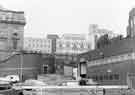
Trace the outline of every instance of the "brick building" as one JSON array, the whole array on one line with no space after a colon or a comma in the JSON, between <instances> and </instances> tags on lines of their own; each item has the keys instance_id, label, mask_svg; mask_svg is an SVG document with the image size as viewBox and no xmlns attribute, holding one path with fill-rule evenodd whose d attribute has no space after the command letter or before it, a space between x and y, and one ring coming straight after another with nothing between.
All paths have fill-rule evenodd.
<instances>
[{"instance_id":1,"label":"brick building","mask_svg":"<svg viewBox=\"0 0 135 95\"><path fill-rule=\"evenodd\" d=\"M127 83L127 75L131 73L135 73L134 67L135 68L134 62L134 58L131 57L134 57L135 48L135 38L124 38L126 39L118 40L114 42L110 45L103 48L97 49L94 50L84 54L81 54L80 57L83 58L88 61L87 64L87 73L88 77L93 79L101 84L106 84L111 85L115 84L124 85Z\"/></svg>"},{"instance_id":2,"label":"brick building","mask_svg":"<svg viewBox=\"0 0 135 95\"><path fill-rule=\"evenodd\" d=\"M135 17L132 12L135 12L134 9L132 11L131 9L130 15L131 13L133 14L129 16L130 21L129 22L129 27L131 27L130 31L126 31L129 32L126 38L115 38L110 41L111 43L102 47L101 47L89 52L81 54L79 57L85 59L85 60L87 67L87 72L86 74L88 78L92 78L95 81L102 85L126 85L128 84L130 86L135 87L134 83L135 83L135 46L135 34L134 36L135 31L133 26L135 25L135 23L133 19L130 19ZM133 25L131 25L132 23Z\"/></svg>"},{"instance_id":3,"label":"brick building","mask_svg":"<svg viewBox=\"0 0 135 95\"><path fill-rule=\"evenodd\" d=\"M21 80L21 78L24 80L30 78L36 78L37 75L40 74L41 64L40 64L42 60L41 55L37 54L27 53L25 53L21 55L18 53L14 54L11 52L7 52L7 54L3 61L1 59L0 64L0 77L3 77L9 75L19 75ZM7 56L8 54L9 56L9 57Z\"/></svg>"},{"instance_id":4,"label":"brick building","mask_svg":"<svg viewBox=\"0 0 135 95\"><path fill-rule=\"evenodd\" d=\"M55 59L54 55L50 54L42 54L41 58L42 57L41 63L39 64L41 64L40 69L41 74L51 74L55 73L56 69L55 68Z\"/></svg>"},{"instance_id":5,"label":"brick building","mask_svg":"<svg viewBox=\"0 0 135 95\"><path fill-rule=\"evenodd\" d=\"M119 35L115 33L114 33L110 30L104 28L100 28L97 24L90 24L89 27L88 40L90 44L91 42L91 46L92 50L96 48L96 44L98 39L102 36L107 34L109 39L113 39L111 38L116 37Z\"/></svg>"}]
</instances>

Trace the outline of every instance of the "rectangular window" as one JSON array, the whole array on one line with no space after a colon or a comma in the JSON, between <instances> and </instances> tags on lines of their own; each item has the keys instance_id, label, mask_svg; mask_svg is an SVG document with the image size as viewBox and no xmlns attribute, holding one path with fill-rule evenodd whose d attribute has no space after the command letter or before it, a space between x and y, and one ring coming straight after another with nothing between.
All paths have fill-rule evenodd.
<instances>
[{"instance_id":1,"label":"rectangular window","mask_svg":"<svg viewBox=\"0 0 135 95\"><path fill-rule=\"evenodd\" d=\"M96 81L108 81L115 80L119 80L120 77L119 74L106 74L102 75L94 75L89 78L91 78Z\"/></svg>"},{"instance_id":2,"label":"rectangular window","mask_svg":"<svg viewBox=\"0 0 135 95\"><path fill-rule=\"evenodd\" d=\"M115 74L113 75L115 80L119 80L119 74Z\"/></svg>"},{"instance_id":3,"label":"rectangular window","mask_svg":"<svg viewBox=\"0 0 135 95\"><path fill-rule=\"evenodd\" d=\"M118 74L114 73L116 74L112 73L107 73L103 74L98 74L100 75L94 74L90 76L88 76L88 78L93 79L95 81L118 81L120 79L120 75L117 73Z\"/></svg>"},{"instance_id":4,"label":"rectangular window","mask_svg":"<svg viewBox=\"0 0 135 95\"><path fill-rule=\"evenodd\" d=\"M98 81L99 80L98 76L95 76L95 80Z\"/></svg>"},{"instance_id":5,"label":"rectangular window","mask_svg":"<svg viewBox=\"0 0 135 95\"><path fill-rule=\"evenodd\" d=\"M113 80L113 75L111 75L113 74L109 75L109 80Z\"/></svg>"},{"instance_id":6,"label":"rectangular window","mask_svg":"<svg viewBox=\"0 0 135 95\"><path fill-rule=\"evenodd\" d=\"M17 49L17 39L13 39L13 49Z\"/></svg>"},{"instance_id":7,"label":"rectangular window","mask_svg":"<svg viewBox=\"0 0 135 95\"><path fill-rule=\"evenodd\" d=\"M102 79L107 80L109 79L108 76L109 75L104 75L104 78Z\"/></svg>"},{"instance_id":8,"label":"rectangular window","mask_svg":"<svg viewBox=\"0 0 135 95\"><path fill-rule=\"evenodd\" d=\"M101 81L103 80L103 76L101 74L99 77L100 82Z\"/></svg>"}]
</instances>

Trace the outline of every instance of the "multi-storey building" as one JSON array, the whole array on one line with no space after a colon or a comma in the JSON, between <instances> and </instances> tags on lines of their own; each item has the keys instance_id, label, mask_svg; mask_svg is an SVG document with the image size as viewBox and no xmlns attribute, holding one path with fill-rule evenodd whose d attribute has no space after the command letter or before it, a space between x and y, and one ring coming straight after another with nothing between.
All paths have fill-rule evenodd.
<instances>
[{"instance_id":1,"label":"multi-storey building","mask_svg":"<svg viewBox=\"0 0 135 95\"><path fill-rule=\"evenodd\" d=\"M56 44L56 40L60 37L58 35L54 34L48 34L46 38L50 40L51 40L50 46L51 44L51 48L48 48L52 51L51 52L50 54L46 54L42 55L43 60L41 64L42 64L42 71L41 69L42 73L46 74L47 73L54 73L56 70L56 63L55 58Z\"/></svg>"},{"instance_id":2,"label":"multi-storey building","mask_svg":"<svg viewBox=\"0 0 135 95\"><path fill-rule=\"evenodd\" d=\"M77 54L88 51L89 50L91 50L91 43L88 43L90 42L86 40L86 36L82 34L67 34L63 35L60 39L57 39L56 44L56 53L59 54Z\"/></svg>"},{"instance_id":3,"label":"multi-storey building","mask_svg":"<svg viewBox=\"0 0 135 95\"><path fill-rule=\"evenodd\" d=\"M103 47L97 48L96 49L86 53L80 54L80 62L81 60L79 67L82 67L82 70L80 70L80 73L82 77L85 77L93 79L93 80L102 85L127 85L132 88L135 88L135 50L135 30L134 32L135 26L135 22L133 18L135 18L135 9L133 9L130 11L129 18L129 29L127 37L118 39L112 40L111 43Z\"/></svg>"},{"instance_id":4,"label":"multi-storey building","mask_svg":"<svg viewBox=\"0 0 135 95\"><path fill-rule=\"evenodd\" d=\"M52 40L52 53L53 55L56 51L56 40L60 37L58 35L54 34L48 34L47 36L47 40L48 39Z\"/></svg>"},{"instance_id":5,"label":"multi-storey building","mask_svg":"<svg viewBox=\"0 0 135 95\"><path fill-rule=\"evenodd\" d=\"M33 78L36 77L37 74L39 74L40 67L39 65L41 64L36 64L40 62L41 58L41 56L40 55L32 54L24 54L17 51L19 51L23 49L24 30L24 25L25 27L26 22L25 18L24 13L23 11L18 11L8 10L4 8L0 8L0 77L3 77L9 75L19 75L21 79ZM18 52L13 52L16 51Z\"/></svg>"},{"instance_id":6,"label":"multi-storey building","mask_svg":"<svg viewBox=\"0 0 135 95\"><path fill-rule=\"evenodd\" d=\"M135 8L133 8L132 11L129 12L129 17L128 22L129 24L127 28L127 36L131 37L132 35L132 38L135 34L134 30L135 32Z\"/></svg>"},{"instance_id":7,"label":"multi-storey building","mask_svg":"<svg viewBox=\"0 0 135 95\"><path fill-rule=\"evenodd\" d=\"M29 38L31 37L27 38L24 38L24 50L26 51L33 52L44 53L48 54L52 53L52 43L51 39L35 38Z\"/></svg>"},{"instance_id":8,"label":"multi-storey building","mask_svg":"<svg viewBox=\"0 0 135 95\"><path fill-rule=\"evenodd\" d=\"M18 50L22 50L23 46L23 39L24 31L24 27L26 23L25 16L24 17L24 12L22 11L14 11L6 9L1 7L0 10L0 60L6 59L4 58L10 55L11 55L10 52L11 51Z\"/></svg>"},{"instance_id":9,"label":"multi-storey building","mask_svg":"<svg viewBox=\"0 0 135 95\"><path fill-rule=\"evenodd\" d=\"M90 50L91 50L91 45L87 40L87 38L85 34L64 34L63 36L56 40L56 46L55 59L56 69L56 73L60 74L64 74L65 76L72 77L74 76L73 70L76 69L77 65L76 62L77 64L77 55L81 53L86 52Z\"/></svg>"},{"instance_id":10,"label":"multi-storey building","mask_svg":"<svg viewBox=\"0 0 135 95\"><path fill-rule=\"evenodd\" d=\"M24 31L24 27L26 23L25 21L24 12L22 11L13 11L2 8L0 10L0 49L3 50L21 50L23 47L23 39Z\"/></svg>"},{"instance_id":11,"label":"multi-storey building","mask_svg":"<svg viewBox=\"0 0 135 95\"><path fill-rule=\"evenodd\" d=\"M105 29L100 29L95 25L94 27L94 24L92 28L89 29L93 29L91 33L88 34L90 35L82 34L65 34L60 38L56 40L56 57L55 64L57 64L56 69L57 70L58 70L58 72L70 75L74 74L72 73L74 72L70 69L76 69L77 63L77 59L78 59L77 55L83 53L90 51L94 49L95 49L96 45L96 40L97 40L102 36L106 34L108 34L109 38L111 38L115 37L115 34ZM61 69L57 69L57 68L61 67ZM73 58L71 57L72 55L73 57ZM64 73L66 72L68 72L68 73ZM67 71L72 71L70 72Z\"/></svg>"},{"instance_id":12,"label":"multi-storey building","mask_svg":"<svg viewBox=\"0 0 135 95\"><path fill-rule=\"evenodd\" d=\"M97 48L95 47L98 39L102 36L107 34L110 40L111 39L114 37L116 37L119 35L115 33L114 33L111 31L103 28L99 28L97 24L91 24L90 23L89 28L88 40L91 44L92 49L93 49Z\"/></svg>"},{"instance_id":13,"label":"multi-storey building","mask_svg":"<svg viewBox=\"0 0 135 95\"><path fill-rule=\"evenodd\" d=\"M89 26L89 32L88 36L87 34L64 34L61 38L57 39L56 44L56 53L67 54L77 54L89 51L95 49L96 47L95 48L98 39L102 36L106 34L108 34L108 36L110 39L114 37L118 36L118 34L116 34L109 30L100 28L99 29L98 25L93 24Z\"/></svg>"}]
</instances>

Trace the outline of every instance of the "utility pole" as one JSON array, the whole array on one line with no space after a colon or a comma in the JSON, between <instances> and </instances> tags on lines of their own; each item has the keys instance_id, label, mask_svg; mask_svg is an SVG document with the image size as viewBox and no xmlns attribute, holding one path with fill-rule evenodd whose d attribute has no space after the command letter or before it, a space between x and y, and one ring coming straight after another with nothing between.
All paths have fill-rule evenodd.
<instances>
[{"instance_id":1,"label":"utility pole","mask_svg":"<svg viewBox=\"0 0 135 95\"><path fill-rule=\"evenodd\" d=\"M24 52L20 51L20 68L19 66L20 70L20 80L23 81L23 53Z\"/></svg>"}]
</instances>

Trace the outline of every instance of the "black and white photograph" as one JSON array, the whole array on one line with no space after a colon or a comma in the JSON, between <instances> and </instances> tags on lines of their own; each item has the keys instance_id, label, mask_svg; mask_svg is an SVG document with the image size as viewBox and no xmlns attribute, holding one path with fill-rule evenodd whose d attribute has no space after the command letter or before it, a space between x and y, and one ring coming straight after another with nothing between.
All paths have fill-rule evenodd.
<instances>
[{"instance_id":1,"label":"black and white photograph","mask_svg":"<svg viewBox=\"0 0 135 95\"><path fill-rule=\"evenodd\" d=\"M0 0L0 95L135 95L135 0Z\"/></svg>"}]
</instances>

